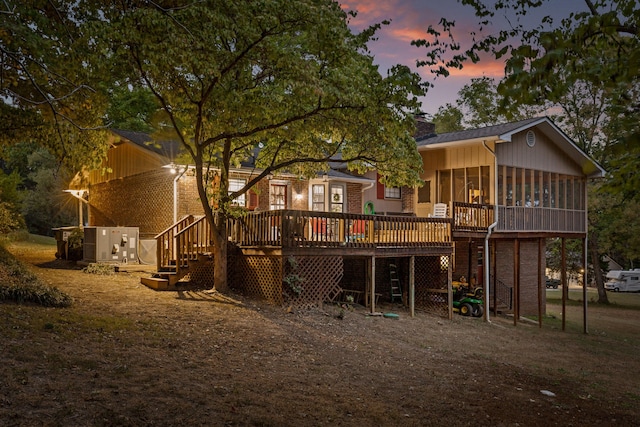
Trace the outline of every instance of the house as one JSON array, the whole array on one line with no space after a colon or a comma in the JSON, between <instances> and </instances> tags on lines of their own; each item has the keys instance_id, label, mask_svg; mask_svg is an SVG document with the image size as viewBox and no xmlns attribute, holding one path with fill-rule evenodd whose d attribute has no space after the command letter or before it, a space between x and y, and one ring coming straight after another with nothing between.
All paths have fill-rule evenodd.
<instances>
[{"instance_id":1,"label":"house","mask_svg":"<svg viewBox=\"0 0 640 427\"><path fill-rule=\"evenodd\" d=\"M424 164L424 186L418 189L384 187L373 171L360 177L349 173L336 162L328 172L309 180L286 174L268 177L236 202L247 209L247 215L229 221L229 240L238 247L229 270L236 278L231 281L244 292L278 303L311 305L348 296L374 309L377 303L386 300L451 315L452 283L468 281L488 290L490 306L522 314L535 314L543 306L544 244L546 237L586 238L586 179L602 176L604 171L578 148L550 119L543 117L479 129L436 135L433 126L418 117L416 143ZM150 143L148 135L134 132L116 131L105 165L109 173L92 172L88 177L89 225L137 226L140 230L141 253L152 255L163 276L146 282L151 287L176 287L182 275L211 280L210 268L202 267L211 248L206 246L207 224L197 216L202 214L193 168L176 166L178 150L172 141ZM231 173L230 190L242 187L256 172L250 158ZM447 207L444 219L433 215L436 205ZM305 279L304 286L290 284L294 277ZM191 259L186 265L178 260Z\"/></svg>"}]
</instances>

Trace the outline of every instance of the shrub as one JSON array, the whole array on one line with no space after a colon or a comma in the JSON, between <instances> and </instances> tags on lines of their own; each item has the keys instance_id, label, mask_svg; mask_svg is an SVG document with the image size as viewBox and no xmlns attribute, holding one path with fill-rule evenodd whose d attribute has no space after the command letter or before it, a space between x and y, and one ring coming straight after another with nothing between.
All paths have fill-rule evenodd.
<instances>
[{"instance_id":1,"label":"shrub","mask_svg":"<svg viewBox=\"0 0 640 427\"><path fill-rule=\"evenodd\" d=\"M77 261L83 259L83 247L84 233L81 228L76 228L71 231L67 240L68 249L67 250L67 259Z\"/></svg>"},{"instance_id":2,"label":"shrub","mask_svg":"<svg viewBox=\"0 0 640 427\"><path fill-rule=\"evenodd\" d=\"M113 265L107 264L95 263L91 263L81 271L85 272L83 273L102 275L111 275L115 274L115 269Z\"/></svg>"},{"instance_id":3,"label":"shrub","mask_svg":"<svg viewBox=\"0 0 640 427\"><path fill-rule=\"evenodd\" d=\"M12 256L4 247L0 246L0 301L12 301L18 303L32 303L48 307L66 307L70 306L72 302L72 298L67 294L54 287L50 287L39 280L37 276L27 269L26 266Z\"/></svg>"},{"instance_id":4,"label":"shrub","mask_svg":"<svg viewBox=\"0 0 640 427\"><path fill-rule=\"evenodd\" d=\"M6 202L0 202L0 234L5 234L25 227L25 222L21 215L15 212L10 204Z\"/></svg>"}]
</instances>

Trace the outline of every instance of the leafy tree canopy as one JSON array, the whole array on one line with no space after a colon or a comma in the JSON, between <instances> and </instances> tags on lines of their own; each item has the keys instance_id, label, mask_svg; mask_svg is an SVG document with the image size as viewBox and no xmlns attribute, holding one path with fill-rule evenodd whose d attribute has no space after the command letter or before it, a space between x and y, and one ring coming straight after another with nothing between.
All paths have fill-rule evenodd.
<instances>
[{"instance_id":1,"label":"leafy tree canopy","mask_svg":"<svg viewBox=\"0 0 640 427\"><path fill-rule=\"evenodd\" d=\"M4 0L0 5L0 150L19 142L34 141L45 147L61 161L75 169L79 169L84 164L98 164L105 151L103 134L80 132L85 129L95 129L101 127L105 98L97 89L105 77L94 74L90 63L86 61L88 46L79 2L64 0Z\"/></svg>"},{"instance_id":2,"label":"leafy tree canopy","mask_svg":"<svg viewBox=\"0 0 640 427\"><path fill-rule=\"evenodd\" d=\"M156 2L107 2L94 9L85 26L92 37L86 43L95 44L95 54L88 60L102 67L99 74L113 76L119 85L144 88L153 94L163 113L157 120L164 125L164 137L171 136L181 141L189 163L195 165L199 195L208 218L215 222L204 167L212 165L219 175L213 205L219 206L216 236L216 288L226 287L219 272L225 257L226 237L224 216L228 214L230 202L268 175L282 171L308 177L327 167L327 160L339 158L353 170L361 172L377 168L388 185L414 185L420 182L421 161L415 147L413 114L419 110L418 97L424 93L418 76L402 66L395 66L382 78L366 46L381 25L375 25L359 34L353 34L347 26L348 14L333 0L256 0L243 2L224 0L194 2L189 0L167 0ZM243 188L228 195L228 180L230 169L253 155L257 164L256 176ZM82 10L91 10L92 1L78 1Z\"/></svg>"},{"instance_id":3,"label":"leafy tree canopy","mask_svg":"<svg viewBox=\"0 0 640 427\"><path fill-rule=\"evenodd\" d=\"M497 89L497 84L493 78L486 77L472 78L471 82L463 86L458 93L458 98L455 106L448 104L440 108L433 118L437 132L447 132L457 130L490 126L506 122L515 121L533 117L541 113L542 108L523 105L510 106L510 108L501 108L504 97Z\"/></svg>"},{"instance_id":4,"label":"leafy tree canopy","mask_svg":"<svg viewBox=\"0 0 640 427\"><path fill-rule=\"evenodd\" d=\"M347 15L335 2L327 0L306 0L293 3L280 0L241 2L230 1L105 4L97 14L92 26L105 65L116 65L110 72L120 78L122 84L141 85L152 92L163 110L175 136L180 139L196 167L209 160L224 170L249 157L257 146L262 146L257 163L266 175L279 169L309 176L325 166L326 159L339 155L354 169L362 171L377 166L392 184L416 184L420 165L412 139L412 114L418 107L417 96L422 94L418 76L399 66L392 69L386 78L381 77L366 50L366 44L379 26L375 26L358 35L351 34L347 26Z\"/></svg>"}]
</instances>

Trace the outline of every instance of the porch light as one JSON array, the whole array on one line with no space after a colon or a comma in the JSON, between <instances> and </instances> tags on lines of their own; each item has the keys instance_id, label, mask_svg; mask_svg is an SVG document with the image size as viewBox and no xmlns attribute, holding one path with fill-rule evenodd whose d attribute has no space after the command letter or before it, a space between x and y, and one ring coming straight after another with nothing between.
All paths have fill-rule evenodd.
<instances>
[{"instance_id":1,"label":"porch light","mask_svg":"<svg viewBox=\"0 0 640 427\"><path fill-rule=\"evenodd\" d=\"M66 192L70 194L74 197L79 198L83 198L85 193L87 190L80 189L80 190L71 189L64 190L64 192Z\"/></svg>"},{"instance_id":2,"label":"porch light","mask_svg":"<svg viewBox=\"0 0 640 427\"><path fill-rule=\"evenodd\" d=\"M295 200L299 201L303 199L304 195L300 193L296 193L298 194L295 194L294 199L295 197Z\"/></svg>"},{"instance_id":3,"label":"porch light","mask_svg":"<svg viewBox=\"0 0 640 427\"><path fill-rule=\"evenodd\" d=\"M83 213L83 208L82 203L88 204L88 201L83 197L89 192L85 189L68 189L63 191L70 194L74 197L78 199L78 219L79 227L82 228L84 224Z\"/></svg>"},{"instance_id":4,"label":"porch light","mask_svg":"<svg viewBox=\"0 0 640 427\"><path fill-rule=\"evenodd\" d=\"M179 173L181 174L185 172L187 168L188 167L184 166L178 165L173 162L171 163L162 167L168 169L170 174L175 175Z\"/></svg>"}]
</instances>

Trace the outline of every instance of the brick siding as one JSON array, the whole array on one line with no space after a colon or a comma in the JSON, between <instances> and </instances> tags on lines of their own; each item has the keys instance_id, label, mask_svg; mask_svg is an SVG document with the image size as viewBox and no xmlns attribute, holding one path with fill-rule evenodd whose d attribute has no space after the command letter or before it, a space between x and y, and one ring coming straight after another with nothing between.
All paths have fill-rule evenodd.
<instances>
[{"instance_id":1,"label":"brick siding","mask_svg":"<svg viewBox=\"0 0 640 427\"><path fill-rule=\"evenodd\" d=\"M173 220L173 176L165 169L144 173L91 186L89 190L89 225L96 226L126 226L139 227L141 238L151 237L171 225Z\"/></svg>"},{"instance_id":2,"label":"brick siding","mask_svg":"<svg viewBox=\"0 0 640 427\"><path fill-rule=\"evenodd\" d=\"M354 213L359 214L363 212L362 190L361 192L362 185L355 183L347 183L346 192L347 190L347 213Z\"/></svg>"},{"instance_id":3,"label":"brick siding","mask_svg":"<svg viewBox=\"0 0 640 427\"><path fill-rule=\"evenodd\" d=\"M538 240L520 240L520 315L538 315L538 274L537 270L538 258ZM496 255L497 279L501 281L506 285L512 287L514 286L514 240L501 240L496 242ZM546 292L541 292L543 307L546 307ZM540 267L543 275L545 264L544 259ZM543 243L543 254L545 249Z\"/></svg>"},{"instance_id":4,"label":"brick siding","mask_svg":"<svg viewBox=\"0 0 640 427\"><path fill-rule=\"evenodd\" d=\"M408 187L402 187L401 191L402 207L402 213L415 213L415 196L416 190L412 188Z\"/></svg>"}]
</instances>

